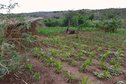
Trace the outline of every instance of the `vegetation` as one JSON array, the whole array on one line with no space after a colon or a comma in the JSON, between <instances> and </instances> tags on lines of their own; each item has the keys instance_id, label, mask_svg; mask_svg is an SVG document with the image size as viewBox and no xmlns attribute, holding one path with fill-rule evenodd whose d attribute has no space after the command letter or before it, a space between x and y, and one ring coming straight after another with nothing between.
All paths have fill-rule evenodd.
<instances>
[{"instance_id":1,"label":"vegetation","mask_svg":"<svg viewBox=\"0 0 126 84\"><path fill-rule=\"evenodd\" d=\"M26 30L24 29L24 33L21 32L19 35L18 40L11 41L11 40L16 38L7 38L5 33L7 25L5 24L1 24L0 27L1 32L0 39L0 77L1 79L7 76L12 73L25 73L22 71L27 71L33 79L31 79L39 82L39 80L43 81L44 80L44 83L48 81L53 83L55 78L56 78L56 81L64 79L62 81L67 82L73 84L73 83L80 84L78 83L84 84L97 83L97 81L101 81L101 83L107 83L111 81L115 84L115 77L118 77L122 79L122 80L125 79L125 66L126 62L125 61L126 33L126 29L122 27L122 22L124 22L125 21L118 17L118 14L114 15L109 12L98 17L96 17L95 13L91 13L87 14L87 11L85 15L83 11L68 11L70 12L66 12L64 16L60 17L47 18L40 22L38 22L44 24L44 27L41 26L37 28L38 33L34 36L31 31L27 32L27 27L30 28L30 24L25 23L27 24L21 28L26 28ZM74 33L67 33L66 31L67 29L74 31L76 32ZM2 4L2 8L4 8L9 7ZM16 17L22 19L26 17L21 17L18 16ZM13 4L11 7L12 8L16 6L16 2L14 6ZM8 9L9 14L11 9ZM26 59L30 57L30 60ZM47 78L47 79L43 79L41 78ZM11 19L14 16L12 15ZM3 16L7 16L9 15L5 15ZM18 76L15 77L19 78ZM96 80L96 81L94 81L95 78ZM96 79L97 76L98 79ZM26 81L25 84L27 84ZM51 77L50 79L48 78Z\"/></svg>"}]
</instances>

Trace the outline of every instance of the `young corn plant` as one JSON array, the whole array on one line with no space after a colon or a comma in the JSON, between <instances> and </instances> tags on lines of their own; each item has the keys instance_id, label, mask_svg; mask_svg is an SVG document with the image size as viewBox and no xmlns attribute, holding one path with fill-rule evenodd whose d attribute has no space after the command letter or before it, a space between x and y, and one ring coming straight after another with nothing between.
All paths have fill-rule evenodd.
<instances>
[{"instance_id":1,"label":"young corn plant","mask_svg":"<svg viewBox=\"0 0 126 84\"><path fill-rule=\"evenodd\" d=\"M93 72L94 75L101 79L111 79L112 77L109 71L107 70L105 70L101 72Z\"/></svg>"},{"instance_id":2,"label":"young corn plant","mask_svg":"<svg viewBox=\"0 0 126 84\"><path fill-rule=\"evenodd\" d=\"M76 62L72 57L69 62L69 65L74 66L76 66Z\"/></svg>"},{"instance_id":3,"label":"young corn plant","mask_svg":"<svg viewBox=\"0 0 126 84\"><path fill-rule=\"evenodd\" d=\"M33 65L31 64L27 64L26 67L32 74L33 71Z\"/></svg>"},{"instance_id":4,"label":"young corn plant","mask_svg":"<svg viewBox=\"0 0 126 84\"><path fill-rule=\"evenodd\" d=\"M89 82L89 77L82 77L81 84L91 84L90 80Z\"/></svg>"},{"instance_id":5,"label":"young corn plant","mask_svg":"<svg viewBox=\"0 0 126 84\"><path fill-rule=\"evenodd\" d=\"M41 74L39 72L35 72L33 76L36 81L39 81L41 78Z\"/></svg>"},{"instance_id":6,"label":"young corn plant","mask_svg":"<svg viewBox=\"0 0 126 84\"><path fill-rule=\"evenodd\" d=\"M54 62L54 68L55 66L56 73L60 73L63 67L63 64L61 62L57 61Z\"/></svg>"},{"instance_id":7,"label":"young corn plant","mask_svg":"<svg viewBox=\"0 0 126 84\"><path fill-rule=\"evenodd\" d=\"M109 50L104 54L100 55L100 60L103 61L104 61L110 56L112 52Z\"/></svg>"},{"instance_id":8,"label":"young corn plant","mask_svg":"<svg viewBox=\"0 0 126 84\"><path fill-rule=\"evenodd\" d=\"M66 78L68 79L66 79L68 83L71 83L74 79L75 81L75 77L71 72L67 71L64 71L64 77Z\"/></svg>"},{"instance_id":9,"label":"young corn plant","mask_svg":"<svg viewBox=\"0 0 126 84\"><path fill-rule=\"evenodd\" d=\"M80 71L82 72L86 70L88 66L89 66L93 63L93 59L87 59L80 67Z\"/></svg>"}]
</instances>

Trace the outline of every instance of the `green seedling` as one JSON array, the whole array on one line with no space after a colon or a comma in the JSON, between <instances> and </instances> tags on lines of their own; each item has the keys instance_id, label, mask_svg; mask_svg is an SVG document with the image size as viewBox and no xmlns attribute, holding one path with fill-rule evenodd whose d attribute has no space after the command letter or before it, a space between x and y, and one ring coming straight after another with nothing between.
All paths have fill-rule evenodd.
<instances>
[{"instance_id":1,"label":"green seedling","mask_svg":"<svg viewBox=\"0 0 126 84\"><path fill-rule=\"evenodd\" d=\"M102 51L102 47L98 47L97 51L98 49L98 52Z\"/></svg>"},{"instance_id":2,"label":"green seedling","mask_svg":"<svg viewBox=\"0 0 126 84\"><path fill-rule=\"evenodd\" d=\"M114 53L118 60L121 56L123 56L123 53L121 52L123 52L121 48L120 48Z\"/></svg>"},{"instance_id":3,"label":"green seedling","mask_svg":"<svg viewBox=\"0 0 126 84\"><path fill-rule=\"evenodd\" d=\"M76 61L72 58L71 60L70 58L69 65L74 66L76 66Z\"/></svg>"},{"instance_id":4,"label":"green seedling","mask_svg":"<svg viewBox=\"0 0 126 84\"><path fill-rule=\"evenodd\" d=\"M120 71L120 67L121 67L120 63L117 62L114 66L116 72L119 73Z\"/></svg>"},{"instance_id":5,"label":"green seedling","mask_svg":"<svg viewBox=\"0 0 126 84\"><path fill-rule=\"evenodd\" d=\"M63 67L63 64L61 62L57 61L55 61L54 64L55 69L57 73L60 73Z\"/></svg>"},{"instance_id":6,"label":"green seedling","mask_svg":"<svg viewBox=\"0 0 126 84\"><path fill-rule=\"evenodd\" d=\"M100 61L100 65L102 69L107 70L108 68L107 63L103 62L105 61Z\"/></svg>"},{"instance_id":7,"label":"green seedling","mask_svg":"<svg viewBox=\"0 0 126 84\"><path fill-rule=\"evenodd\" d=\"M54 59L51 57L47 57L47 59L46 57L44 61L47 66L54 66Z\"/></svg>"},{"instance_id":8,"label":"green seedling","mask_svg":"<svg viewBox=\"0 0 126 84\"><path fill-rule=\"evenodd\" d=\"M112 77L109 71L107 70L102 71L104 72L93 72L94 75L101 79L111 79Z\"/></svg>"},{"instance_id":9,"label":"green seedling","mask_svg":"<svg viewBox=\"0 0 126 84\"><path fill-rule=\"evenodd\" d=\"M67 78L67 82L70 83L74 80L75 80L75 79L74 75L70 72L68 71L64 71L64 77Z\"/></svg>"},{"instance_id":10,"label":"green seedling","mask_svg":"<svg viewBox=\"0 0 126 84\"><path fill-rule=\"evenodd\" d=\"M87 59L80 67L80 71L82 71L86 70L89 65L93 64L93 59Z\"/></svg>"},{"instance_id":11,"label":"green seedling","mask_svg":"<svg viewBox=\"0 0 126 84\"><path fill-rule=\"evenodd\" d=\"M104 54L100 55L100 60L103 61L104 61L110 56L112 52L109 50Z\"/></svg>"},{"instance_id":12,"label":"green seedling","mask_svg":"<svg viewBox=\"0 0 126 84\"><path fill-rule=\"evenodd\" d=\"M89 53L89 58L91 59L95 58L96 54L93 50L92 52Z\"/></svg>"},{"instance_id":13,"label":"green seedling","mask_svg":"<svg viewBox=\"0 0 126 84\"><path fill-rule=\"evenodd\" d=\"M27 64L26 67L30 72L33 72L33 65L31 64Z\"/></svg>"},{"instance_id":14,"label":"green seedling","mask_svg":"<svg viewBox=\"0 0 126 84\"><path fill-rule=\"evenodd\" d=\"M90 80L89 82L89 77L82 77L81 84L91 84Z\"/></svg>"},{"instance_id":15,"label":"green seedling","mask_svg":"<svg viewBox=\"0 0 126 84\"><path fill-rule=\"evenodd\" d=\"M109 69L108 70L112 76L117 76L121 74L122 72L121 71L117 69L112 66L107 68Z\"/></svg>"},{"instance_id":16,"label":"green seedling","mask_svg":"<svg viewBox=\"0 0 126 84\"><path fill-rule=\"evenodd\" d=\"M34 77L35 80L38 81L41 79L41 74L39 72L35 72L33 77Z\"/></svg>"}]
</instances>

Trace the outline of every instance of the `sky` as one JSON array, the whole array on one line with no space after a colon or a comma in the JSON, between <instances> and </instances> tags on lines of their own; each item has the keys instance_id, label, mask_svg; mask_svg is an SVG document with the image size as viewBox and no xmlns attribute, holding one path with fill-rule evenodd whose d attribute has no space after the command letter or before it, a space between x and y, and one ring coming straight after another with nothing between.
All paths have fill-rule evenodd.
<instances>
[{"instance_id":1,"label":"sky","mask_svg":"<svg viewBox=\"0 0 126 84\"><path fill-rule=\"evenodd\" d=\"M14 13L26 13L31 12L46 11L55 11L70 10L86 9L98 9L113 8L126 8L126 0L12 0L13 4L14 2L18 2L19 6L12 10L11 12ZM9 0L0 0L0 4L8 4ZM6 10L0 10L0 13L6 13Z\"/></svg>"}]
</instances>

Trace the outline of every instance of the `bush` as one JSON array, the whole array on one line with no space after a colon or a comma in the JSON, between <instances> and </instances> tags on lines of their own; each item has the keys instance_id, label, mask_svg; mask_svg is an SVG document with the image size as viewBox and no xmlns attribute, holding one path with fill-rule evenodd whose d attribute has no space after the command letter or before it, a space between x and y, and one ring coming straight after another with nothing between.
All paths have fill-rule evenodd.
<instances>
[{"instance_id":1,"label":"bush","mask_svg":"<svg viewBox=\"0 0 126 84\"><path fill-rule=\"evenodd\" d=\"M20 69L22 68L20 67L24 66L22 64L22 60L24 60L20 58L23 58L16 52L14 48L15 48L15 46L10 44L6 43L3 42L1 46L0 57L0 78L1 78L5 75L11 73L9 72L14 72Z\"/></svg>"},{"instance_id":2,"label":"bush","mask_svg":"<svg viewBox=\"0 0 126 84\"><path fill-rule=\"evenodd\" d=\"M51 27L63 26L63 19L61 18L59 19L51 18L46 20L45 19L44 23L46 26Z\"/></svg>"},{"instance_id":3,"label":"bush","mask_svg":"<svg viewBox=\"0 0 126 84\"><path fill-rule=\"evenodd\" d=\"M103 23L103 28L105 32L116 32L119 27L120 27L121 21L116 19L113 19L105 21Z\"/></svg>"}]
</instances>

